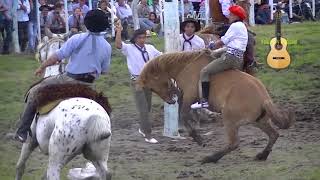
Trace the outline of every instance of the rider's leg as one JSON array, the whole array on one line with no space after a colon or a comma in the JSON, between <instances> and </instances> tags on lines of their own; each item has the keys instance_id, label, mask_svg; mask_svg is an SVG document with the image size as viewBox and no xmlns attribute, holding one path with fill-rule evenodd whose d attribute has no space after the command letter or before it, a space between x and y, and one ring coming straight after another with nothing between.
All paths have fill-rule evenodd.
<instances>
[{"instance_id":1,"label":"rider's leg","mask_svg":"<svg viewBox=\"0 0 320 180\"><path fill-rule=\"evenodd\" d=\"M16 134L15 138L21 142L25 142L27 140L28 132L30 132L30 127L32 123L34 117L37 110L37 106L35 101L35 97L39 89L45 86L55 84L76 83L88 85L89 87L94 88L92 83L88 83L72 79L64 74L61 75L53 76L45 79L38 84L34 86L29 90L27 98L25 107L20 120L20 126L17 131Z\"/></svg>"},{"instance_id":2,"label":"rider's leg","mask_svg":"<svg viewBox=\"0 0 320 180\"><path fill-rule=\"evenodd\" d=\"M203 68L200 73L199 90L200 104L199 102L192 105L191 104L191 108L195 109L208 107L208 100L210 85L210 76L217 74L226 70L234 68L237 69L241 69L243 61L233 56L231 56L227 54L226 54L224 55L223 55L219 58L213 61Z\"/></svg>"}]
</instances>

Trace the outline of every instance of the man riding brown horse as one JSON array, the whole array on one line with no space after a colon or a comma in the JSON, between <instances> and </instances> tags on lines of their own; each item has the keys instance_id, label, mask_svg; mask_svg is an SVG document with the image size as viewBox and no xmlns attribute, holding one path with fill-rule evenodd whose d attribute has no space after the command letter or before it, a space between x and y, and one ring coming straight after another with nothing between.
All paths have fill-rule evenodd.
<instances>
[{"instance_id":1,"label":"man riding brown horse","mask_svg":"<svg viewBox=\"0 0 320 180\"><path fill-rule=\"evenodd\" d=\"M248 22L249 12L248 14L249 5L248 0L236 0L236 2L235 3L231 0L209 0L210 13L212 20L212 24L203 29L200 33L206 34L206 33L219 35L220 37L224 35L228 29L230 25L228 21L230 20L228 20L230 13L228 9L232 4L237 4L243 8L245 12L246 18L243 20L247 27L248 27ZM253 74L253 69L256 64L255 57L255 52L254 48L255 44L255 34L249 30L248 31L248 42L245 53L244 54L244 61L243 70L249 74Z\"/></svg>"}]
</instances>

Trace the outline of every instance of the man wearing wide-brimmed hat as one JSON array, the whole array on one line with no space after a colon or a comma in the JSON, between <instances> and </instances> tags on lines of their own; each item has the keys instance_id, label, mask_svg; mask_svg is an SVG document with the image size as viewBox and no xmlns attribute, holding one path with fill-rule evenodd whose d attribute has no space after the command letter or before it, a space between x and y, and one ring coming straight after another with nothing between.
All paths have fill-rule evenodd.
<instances>
[{"instance_id":1,"label":"man wearing wide-brimmed hat","mask_svg":"<svg viewBox=\"0 0 320 180\"><path fill-rule=\"evenodd\" d=\"M60 75L48 77L34 86L28 91L25 108L21 118L21 124L16 134L15 138L21 142L25 142L28 136L33 118L37 110L35 96L38 92L38 89L45 86L55 84L63 84L68 83L89 85L87 86L93 87L93 82L98 78L100 74L106 73L109 69L111 58L111 45L105 40L102 32L106 30L109 25L105 13L100 10L90 10L85 17L84 23L89 32L74 35L55 53L49 57L47 61L44 61L40 67L36 70L35 74L40 75L44 72L45 68L51 65L58 63L63 59L70 58L66 67L66 73Z\"/></svg>"},{"instance_id":2,"label":"man wearing wide-brimmed hat","mask_svg":"<svg viewBox=\"0 0 320 180\"><path fill-rule=\"evenodd\" d=\"M234 5L229 8L230 13L229 17L229 21L231 24L225 35L221 37L221 39L215 42L211 42L209 45L209 48L214 49L220 48L224 46L226 51L219 59L215 59L201 70L200 74L199 91L200 101L190 106L192 109L207 108L208 106L208 101L210 81L209 77L229 69L237 69L242 70L243 66L243 56L247 46L248 40L248 34L246 26L243 21L246 19L246 13L242 6Z\"/></svg>"},{"instance_id":3,"label":"man wearing wide-brimmed hat","mask_svg":"<svg viewBox=\"0 0 320 180\"><path fill-rule=\"evenodd\" d=\"M130 41L132 43L126 43L122 42L121 37L121 32L123 29L119 20L116 25L116 38L115 42L116 48L121 50L122 54L126 56L129 73L131 74L131 83L132 89L135 99L137 111L138 111L140 120L140 127L138 131L145 139L146 142L151 143L157 143L158 141L152 137L151 132L151 128L152 126L150 121L151 101L152 94L151 90L147 89L141 89L137 88L135 84L136 80L140 74L145 64L150 60L160 55L162 53L156 49L153 45L146 44L146 40L147 36L146 30L142 29L139 29L134 32L133 36Z\"/></svg>"},{"instance_id":4,"label":"man wearing wide-brimmed hat","mask_svg":"<svg viewBox=\"0 0 320 180\"><path fill-rule=\"evenodd\" d=\"M184 51L188 51L197 50L205 48L205 44L204 40L194 33L200 30L200 23L196 20L192 18L188 18L183 22L182 21L181 25L180 29L182 33L180 34L181 50Z\"/></svg>"}]
</instances>

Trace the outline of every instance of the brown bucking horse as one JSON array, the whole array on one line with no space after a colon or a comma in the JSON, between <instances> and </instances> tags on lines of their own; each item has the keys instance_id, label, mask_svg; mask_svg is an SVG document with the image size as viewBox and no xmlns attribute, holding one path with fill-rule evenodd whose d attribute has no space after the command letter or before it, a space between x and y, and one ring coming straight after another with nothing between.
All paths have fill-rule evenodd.
<instances>
[{"instance_id":1,"label":"brown bucking horse","mask_svg":"<svg viewBox=\"0 0 320 180\"><path fill-rule=\"evenodd\" d=\"M262 152L256 155L256 160L266 160L274 144L279 136L278 132L272 127L271 122L272 122L281 129L288 129L293 123L295 118L293 112L282 111L274 105L264 85L256 78L246 73L236 70L229 70L211 77L209 101L211 111L221 112L228 140L228 145L221 150L203 159L202 163L212 162L216 162L225 155L238 147L239 143L238 128L243 125L250 124L259 128L268 135L269 139L268 143ZM172 85L170 79L174 79L181 91L182 97L180 117L185 124L185 126L190 135L199 145L203 145L203 141L194 126L195 122L192 118L190 105L199 100L198 95L198 83L200 75L200 70L209 63L218 51L202 50L201 51L187 52L170 53L162 55L150 61L145 65L143 70L137 81L137 86L141 88L149 88L158 95L165 101L170 104L174 103Z\"/></svg>"}]
</instances>

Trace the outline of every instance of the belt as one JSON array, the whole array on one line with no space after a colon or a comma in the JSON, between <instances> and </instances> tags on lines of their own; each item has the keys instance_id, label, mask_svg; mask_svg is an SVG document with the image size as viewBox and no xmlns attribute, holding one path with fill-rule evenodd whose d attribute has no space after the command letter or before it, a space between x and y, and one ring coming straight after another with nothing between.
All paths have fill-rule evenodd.
<instances>
[{"instance_id":1,"label":"belt","mask_svg":"<svg viewBox=\"0 0 320 180\"><path fill-rule=\"evenodd\" d=\"M140 75L132 75L131 73L130 79L134 81L136 81L139 76Z\"/></svg>"},{"instance_id":2,"label":"belt","mask_svg":"<svg viewBox=\"0 0 320 180\"><path fill-rule=\"evenodd\" d=\"M241 59L243 59L243 57L244 51L232 48L228 47L227 52L227 53L237 57Z\"/></svg>"},{"instance_id":3,"label":"belt","mask_svg":"<svg viewBox=\"0 0 320 180\"><path fill-rule=\"evenodd\" d=\"M95 79L95 76L92 75L92 73L74 74L67 72L67 74L66 72L67 76L72 78L76 80L82 81L88 83L93 83Z\"/></svg>"}]
</instances>

